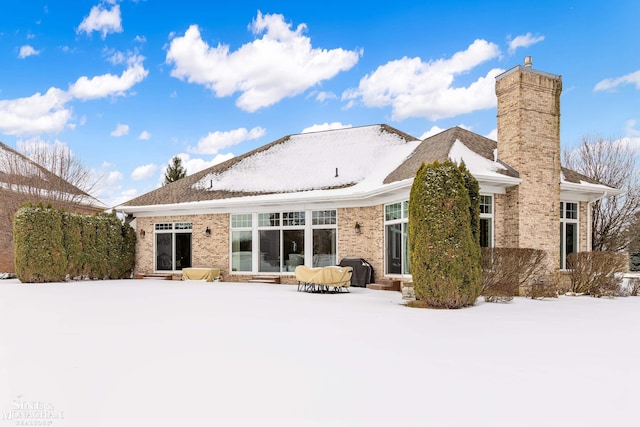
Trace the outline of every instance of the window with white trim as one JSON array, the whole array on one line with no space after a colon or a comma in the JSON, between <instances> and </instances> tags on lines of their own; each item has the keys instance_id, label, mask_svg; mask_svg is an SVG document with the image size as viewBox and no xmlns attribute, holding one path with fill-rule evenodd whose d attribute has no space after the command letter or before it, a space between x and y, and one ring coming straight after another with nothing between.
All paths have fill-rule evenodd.
<instances>
[{"instance_id":1,"label":"window with white trim","mask_svg":"<svg viewBox=\"0 0 640 427\"><path fill-rule=\"evenodd\" d=\"M252 247L253 233L252 229L253 221L253 214L233 214L231 217L231 272L252 272Z\"/></svg>"},{"instance_id":2,"label":"window with white trim","mask_svg":"<svg viewBox=\"0 0 640 427\"><path fill-rule=\"evenodd\" d=\"M578 202L560 202L560 269L567 269L567 258L570 254L578 251L578 228L579 224L578 211Z\"/></svg>"},{"instance_id":3,"label":"window with white trim","mask_svg":"<svg viewBox=\"0 0 640 427\"><path fill-rule=\"evenodd\" d=\"M410 274L410 266L408 246L408 201L405 201L396 203L385 205L385 274Z\"/></svg>"},{"instance_id":4,"label":"window with white trim","mask_svg":"<svg viewBox=\"0 0 640 427\"><path fill-rule=\"evenodd\" d=\"M480 195L480 247L493 247L493 223L494 217L493 196L489 195Z\"/></svg>"},{"instance_id":5,"label":"window with white trim","mask_svg":"<svg viewBox=\"0 0 640 427\"><path fill-rule=\"evenodd\" d=\"M311 265L316 267L336 264L337 249L337 210L318 210L316 211L293 211L246 214L231 214L231 268L233 272L252 272L255 264L257 272L267 273L294 272L297 265Z\"/></svg>"},{"instance_id":6,"label":"window with white trim","mask_svg":"<svg viewBox=\"0 0 640 427\"><path fill-rule=\"evenodd\" d=\"M336 210L312 211L312 267L321 267L337 264L336 256L337 214Z\"/></svg>"},{"instance_id":7,"label":"window with white trim","mask_svg":"<svg viewBox=\"0 0 640 427\"><path fill-rule=\"evenodd\" d=\"M173 271L191 267L192 241L192 222L176 222L174 223L158 223L154 225L155 233L155 270L160 271Z\"/></svg>"}]
</instances>

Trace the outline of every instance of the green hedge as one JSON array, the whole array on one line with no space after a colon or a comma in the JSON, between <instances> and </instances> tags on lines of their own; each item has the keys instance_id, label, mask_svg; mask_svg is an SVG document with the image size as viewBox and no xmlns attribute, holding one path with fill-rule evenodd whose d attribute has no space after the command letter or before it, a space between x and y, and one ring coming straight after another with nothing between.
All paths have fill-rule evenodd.
<instances>
[{"instance_id":1,"label":"green hedge","mask_svg":"<svg viewBox=\"0 0 640 427\"><path fill-rule=\"evenodd\" d=\"M120 220L115 213L92 215L84 215L53 209L49 207L26 205L19 209L14 218L14 260L17 277L23 282L59 282L69 278L108 279L130 278L135 264L135 233L131 227Z\"/></svg>"},{"instance_id":2,"label":"green hedge","mask_svg":"<svg viewBox=\"0 0 640 427\"><path fill-rule=\"evenodd\" d=\"M409 205L409 228L408 233L411 270L418 305L437 308L458 308L473 305L481 292L481 259L479 243L479 195L477 181L469 174L464 165L458 166L448 161L443 163L436 162L429 165L422 165L418 171L411 190Z\"/></svg>"}]
</instances>

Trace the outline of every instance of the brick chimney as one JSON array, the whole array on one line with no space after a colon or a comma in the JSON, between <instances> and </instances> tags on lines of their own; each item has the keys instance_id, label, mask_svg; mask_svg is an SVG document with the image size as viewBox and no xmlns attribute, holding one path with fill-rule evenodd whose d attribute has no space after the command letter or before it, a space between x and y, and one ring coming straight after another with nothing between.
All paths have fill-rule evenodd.
<instances>
[{"instance_id":1,"label":"brick chimney","mask_svg":"<svg viewBox=\"0 0 640 427\"><path fill-rule=\"evenodd\" d=\"M531 57L525 57L524 66L517 66L496 77L498 137L498 154L500 159L517 170L522 181L520 185L507 190L505 205L504 244L508 247L534 248L547 250L550 271L559 269L560 233L560 97L562 89L562 76L534 70Z\"/></svg>"}]
</instances>

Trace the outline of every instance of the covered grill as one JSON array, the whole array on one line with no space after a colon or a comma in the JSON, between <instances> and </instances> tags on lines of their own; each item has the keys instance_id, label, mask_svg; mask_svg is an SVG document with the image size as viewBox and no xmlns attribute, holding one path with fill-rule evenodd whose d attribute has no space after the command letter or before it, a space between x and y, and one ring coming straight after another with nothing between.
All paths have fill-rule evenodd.
<instances>
[{"instance_id":1,"label":"covered grill","mask_svg":"<svg viewBox=\"0 0 640 427\"><path fill-rule=\"evenodd\" d=\"M374 279L374 272L372 266L365 260L361 258L344 258L340 261L339 266L344 267L352 267L353 269L351 280L351 286L358 287L366 287L368 283L373 283Z\"/></svg>"}]
</instances>

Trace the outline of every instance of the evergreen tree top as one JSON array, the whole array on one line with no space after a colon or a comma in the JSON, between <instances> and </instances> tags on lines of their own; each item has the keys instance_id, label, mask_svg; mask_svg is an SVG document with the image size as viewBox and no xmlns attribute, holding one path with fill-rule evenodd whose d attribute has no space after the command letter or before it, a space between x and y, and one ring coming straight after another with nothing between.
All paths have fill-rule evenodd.
<instances>
[{"instance_id":1,"label":"evergreen tree top","mask_svg":"<svg viewBox=\"0 0 640 427\"><path fill-rule=\"evenodd\" d=\"M168 184L176 181L185 177L187 173L186 168L183 167L181 158L177 156L174 156L171 161L171 162L167 167L164 176L164 184Z\"/></svg>"}]
</instances>

